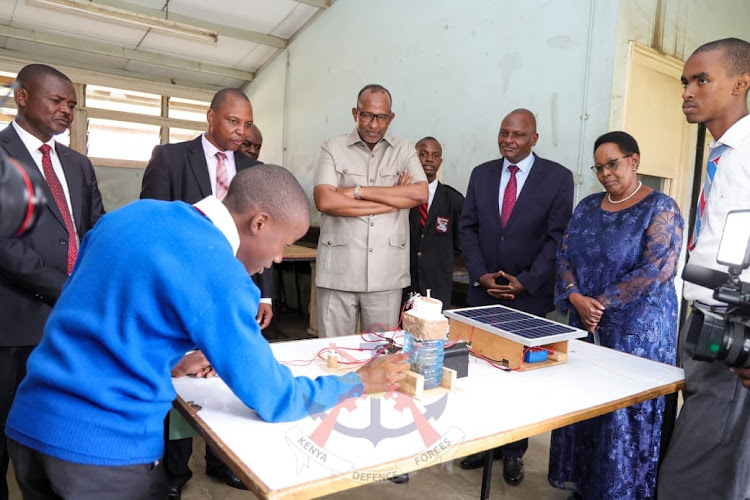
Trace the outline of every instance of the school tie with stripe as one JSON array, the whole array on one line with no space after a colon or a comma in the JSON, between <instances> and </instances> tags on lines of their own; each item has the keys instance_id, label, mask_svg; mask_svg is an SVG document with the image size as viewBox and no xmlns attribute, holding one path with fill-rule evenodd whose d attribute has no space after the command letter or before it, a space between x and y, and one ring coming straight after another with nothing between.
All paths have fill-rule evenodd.
<instances>
[{"instance_id":1,"label":"school tie with stripe","mask_svg":"<svg viewBox=\"0 0 750 500\"><path fill-rule=\"evenodd\" d=\"M427 203L419 204L420 226L422 228L424 228L426 224L428 209Z\"/></svg>"},{"instance_id":2,"label":"school tie with stripe","mask_svg":"<svg viewBox=\"0 0 750 500\"><path fill-rule=\"evenodd\" d=\"M720 158L728 146L721 144L710 150L709 157L706 168L706 178L698 200L697 212L692 236L688 246L689 250L693 250L698 239L703 221L707 203L710 193L713 180L717 171Z\"/></svg>"}]
</instances>

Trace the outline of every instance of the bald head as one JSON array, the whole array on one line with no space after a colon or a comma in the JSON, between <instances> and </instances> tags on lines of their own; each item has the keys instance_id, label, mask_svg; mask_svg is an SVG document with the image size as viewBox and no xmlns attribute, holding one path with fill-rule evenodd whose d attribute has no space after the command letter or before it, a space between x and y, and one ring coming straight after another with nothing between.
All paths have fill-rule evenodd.
<instances>
[{"instance_id":1,"label":"bald head","mask_svg":"<svg viewBox=\"0 0 750 500\"><path fill-rule=\"evenodd\" d=\"M245 93L238 89L232 88L226 88L217 92L212 99L210 105L210 109L216 112L225 106L229 98L238 99L250 103L249 99Z\"/></svg>"},{"instance_id":2,"label":"bald head","mask_svg":"<svg viewBox=\"0 0 750 500\"><path fill-rule=\"evenodd\" d=\"M503 119L498 136L498 142L500 154L511 163L516 164L528 157L531 153L532 147L536 144L538 137L536 129L536 119L533 113L527 109L521 108L511 112Z\"/></svg>"}]
</instances>

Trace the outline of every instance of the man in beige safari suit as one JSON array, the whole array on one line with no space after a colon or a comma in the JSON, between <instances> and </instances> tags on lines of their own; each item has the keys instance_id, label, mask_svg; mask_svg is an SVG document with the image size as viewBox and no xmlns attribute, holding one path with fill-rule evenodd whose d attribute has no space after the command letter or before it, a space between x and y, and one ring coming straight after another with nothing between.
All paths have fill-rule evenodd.
<instances>
[{"instance_id":1,"label":"man in beige safari suit","mask_svg":"<svg viewBox=\"0 0 750 500\"><path fill-rule=\"evenodd\" d=\"M318 322L320 336L330 337L355 334L359 314L362 330L370 330L380 325L385 328L397 327L402 289L410 284L409 263L409 234L408 219L409 209L427 201L428 189L426 178L413 146L406 140L386 135L387 128L394 118L390 93L383 86L371 84L361 90L352 113L357 127L350 134L327 138L322 145L314 182L314 197L317 208L322 214L317 263Z\"/></svg>"}]
</instances>

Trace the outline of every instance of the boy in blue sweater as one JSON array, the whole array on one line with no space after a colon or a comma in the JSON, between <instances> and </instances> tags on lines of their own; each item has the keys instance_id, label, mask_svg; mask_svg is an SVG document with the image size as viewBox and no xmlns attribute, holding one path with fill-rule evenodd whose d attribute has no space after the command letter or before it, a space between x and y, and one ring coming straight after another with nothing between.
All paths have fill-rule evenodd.
<instances>
[{"instance_id":1,"label":"boy in blue sweater","mask_svg":"<svg viewBox=\"0 0 750 500\"><path fill-rule=\"evenodd\" d=\"M248 276L281 261L283 249L304 235L309 225L309 202L298 181L287 171L279 166L263 165L236 174L223 204L211 196L192 206L181 202L137 201L104 217L82 242L76 266L47 322L42 342L29 358L27 375L18 391L5 428L17 480L25 498L165 498L166 479L159 460L163 453L163 420L175 396L169 373L188 350L197 346L234 393L266 421L296 420L306 416L309 405L328 408L345 398L397 388L408 366L404 355L382 356L351 374L313 379L293 376L289 369L276 361L255 320L260 291ZM120 485L125 491L112 491Z\"/></svg>"}]
</instances>

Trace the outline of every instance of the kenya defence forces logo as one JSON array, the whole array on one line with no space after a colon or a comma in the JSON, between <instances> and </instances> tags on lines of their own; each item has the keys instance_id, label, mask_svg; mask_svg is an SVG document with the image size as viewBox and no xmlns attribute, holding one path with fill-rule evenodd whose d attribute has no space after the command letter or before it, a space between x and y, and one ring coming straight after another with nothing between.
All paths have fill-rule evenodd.
<instances>
[{"instance_id":1,"label":"kenya defence forces logo","mask_svg":"<svg viewBox=\"0 0 750 500\"><path fill-rule=\"evenodd\" d=\"M287 445L291 448L296 457L298 474L312 461L329 470L332 476L352 471L352 479L367 482L382 480L404 473L397 467L387 470L368 471L360 469L355 470L355 464L344 456L347 450L339 447L326 447L333 432L354 439L363 439L369 441L375 448L382 441L407 435L414 432L418 433L424 446L412 459L421 468L438 462L441 457L450 457L456 452L465 435L458 428L452 427L442 436L430 421L436 422L443 413L447 405L449 394L445 394L421 408L414 398L401 392L388 392L382 398L363 396L345 399L327 412L317 412L311 407L310 415L314 421L319 421L317 427L308 435L299 427L295 427L286 434ZM383 411L389 412L393 410L411 415L411 422L398 428L389 428L384 425L381 418ZM369 411L369 424L363 428L350 427L339 421L345 411L351 414ZM351 357L345 353L339 355Z\"/></svg>"}]
</instances>

